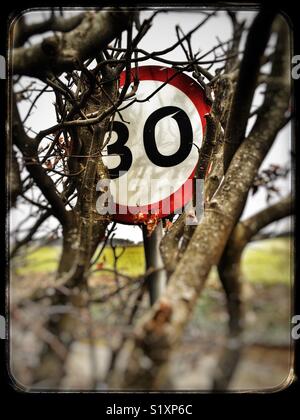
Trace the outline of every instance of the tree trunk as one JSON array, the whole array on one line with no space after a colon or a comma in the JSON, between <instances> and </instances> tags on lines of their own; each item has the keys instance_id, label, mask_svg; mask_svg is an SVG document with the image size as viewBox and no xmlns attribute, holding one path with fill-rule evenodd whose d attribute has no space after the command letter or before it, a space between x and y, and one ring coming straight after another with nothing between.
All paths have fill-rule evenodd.
<instances>
[{"instance_id":1,"label":"tree trunk","mask_svg":"<svg viewBox=\"0 0 300 420\"><path fill-rule=\"evenodd\" d=\"M108 216L99 215L96 210L96 203L97 197L96 186L99 179L108 177L106 168L102 162L101 153L104 137L108 129L110 117L108 117L92 129L85 127L78 129L78 136L82 145L80 154L88 157L82 158L80 163L84 168L77 184L78 195L76 207L68 213L68 223L63 226L63 245L57 275L57 287L64 286L63 291L59 287L51 299L52 304L70 308L70 310L60 315L52 316L47 325L47 329L62 342L66 350L64 359L62 358L45 343L40 363L36 370L35 380L40 381L47 379L47 386L54 389L58 387L65 374L65 363L73 342L80 337L86 336L86 321L81 320L80 311L89 306L88 280L90 263L99 243L104 238L107 225L110 220ZM83 112L87 113L104 110L111 105L111 101L115 101L117 93L117 81L103 83L103 87L96 87L94 93Z\"/></svg>"}]
</instances>

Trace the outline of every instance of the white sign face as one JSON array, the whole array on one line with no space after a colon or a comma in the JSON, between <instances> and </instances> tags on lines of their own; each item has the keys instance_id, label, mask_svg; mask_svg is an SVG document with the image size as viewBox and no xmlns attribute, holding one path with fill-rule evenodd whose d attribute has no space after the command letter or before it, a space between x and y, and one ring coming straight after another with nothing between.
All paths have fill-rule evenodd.
<instances>
[{"instance_id":1,"label":"white sign face","mask_svg":"<svg viewBox=\"0 0 300 420\"><path fill-rule=\"evenodd\" d=\"M137 100L142 102L136 102L121 111L122 119L116 112L109 143L103 152L103 161L109 170L111 179L110 188L114 203L121 207L140 209L144 206L150 206L168 199L185 184L188 179L192 176L198 161L198 148L202 145L203 131L200 113L192 99L177 86L158 80L140 80L136 96ZM185 85L187 80L192 84L195 91L195 82L187 76L179 74L178 78L184 76ZM154 96L147 100L150 94L161 88ZM161 68L152 66L157 73Z\"/></svg>"}]
</instances>

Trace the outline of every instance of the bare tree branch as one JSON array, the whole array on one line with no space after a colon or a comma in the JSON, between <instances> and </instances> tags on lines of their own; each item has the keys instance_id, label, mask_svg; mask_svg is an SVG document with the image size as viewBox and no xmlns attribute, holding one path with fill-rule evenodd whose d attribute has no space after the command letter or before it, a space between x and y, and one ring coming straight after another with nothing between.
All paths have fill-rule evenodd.
<instances>
[{"instance_id":1,"label":"bare tree branch","mask_svg":"<svg viewBox=\"0 0 300 420\"><path fill-rule=\"evenodd\" d=\"M49 211L44 212L36 221L32 227L29 230L26 236L21 240L17 242L11 252L10 257L12 258L16 255L20 248L29 243L34 235L42 224L44 223L44 221L48 219L51 214L51 211L47 210Z\"/></svg>"},{"instance_id":2,"label":"bare tree branch","mask_svg":"<svg viewBox=\"0 0 300 420\"><path fill-rule=\"evenodd\" d=\"M25 160L26 167L29 173L48 201L52 208L53 215L59 220L62 225L64 225L69 221L68 213L65 208L63 201L59 195L52 179L48 176L46 172L39 162L37 148L35 140L27 136L22 125L16 103L14 103L14 118L12 134L13 136L13 141L22 153Z\"/></svg>"},{"instance_id":3,"label":"bare tree branch","mask_svg":"<svg viewBox=\"0 0 300 420\"><path fill-rule=\"evenodd\" d=\"M291 194L276 203L257 213L244 221L239 222L232 233L221 258L218 267L218 271L221 282L225 292L229 317L229 323L228 336L218 361L216 370L213 381L213 390L226 390L234 373L240 358L241 352L243 345L241 334L243 330L243 310L241 296L241 283L242 279L241 268L241 260L244 249L254 235L269 224L288 216L293 213L293 200Z\"/></svg>"},{"instance_id":4,"label":"bare tree branch","mask_svg":"<svg viewBox=\"0 0 300 420\"><path fill-rule=\"evenodd\" d=\"M245 52L241 64L237 84L233 98L229 117L225 132L224 159L224 172L225 174L234 154L244 138L253 96L256 88L261 62L269 37L273 20L275 16L275 11L271 13L269 12L261 11L255 19L253 24L250 29L248 35L245 48Z\"/></svg>"},{"instance_id":5,"label":"bare tree branch","mask_svg":"<svg viewBox=\"0 0 300 420\"><path fill-rule=\"evenodd\" d=\"M60 74L64 71L71 71L78 67L78 63L83 62L94 55L96 55L104 48L128 26L129 18L132 14L126 10L111 11L108 10L95 13L86 13L84 18L78 26L73 30L61 36L54 36L46 38L40 43L27 48L23 47L14 48L12 52L12 69L14 74L26 75L43 79L45 75L51 72L56 74Z\"/></svg>"},{"instance_id":6,"label":"bare tree branch","mask_svg":"<svg viewBox=\"0 0 300 420\"><path fill-rule=\"evenodd\" d=\"M19 47L23 45L30 37L34 35L41 34L48 31L61 32L68 32L76 28L82 21L86 14L84 13L77 14L68 18L64 18L60 16L55 15L52 11L48 19L41 22L28 24L26 22L26 15L22 15L18 20L16 24L14 36L14 46Z\"/></svg>"}]
</instances>

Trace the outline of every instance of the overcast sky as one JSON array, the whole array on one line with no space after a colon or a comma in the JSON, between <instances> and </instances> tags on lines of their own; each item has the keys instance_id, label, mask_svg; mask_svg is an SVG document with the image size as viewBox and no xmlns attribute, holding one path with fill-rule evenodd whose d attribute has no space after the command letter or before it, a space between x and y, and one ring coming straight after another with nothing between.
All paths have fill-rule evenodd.
<instances>
[{"instance_id":1,"label":"overcast sky","mask_svg":"<svg viewBox=\"0 0 300 420\"><path fill-rule=\"evenodd\" d=\"M160 50L166 48L177 41L175 29L175 26L179 24L183 31L187 32L198 24L204 16L197 11L190 9L184 9L180 11L170 11L157 15L155 19L152 27L140 43L140 47L148 51ZM192 36L192 44L195 51L201 50L204 53L210 49L218 43L218 38L223 41L228 40L232 36L230 20L225 12L218 12L216 16L212 18ZM47 93L41 97L37 104L37 108L26 124L31 127L37 132L48 127L56 122L53 104L54 98L52 94ZM266 168L272 163L284 165L290 162L291 140L291 128L288 124L279 134L274 144L263 163L262 168ZM243 216L246 218L266 206L265 194L262 190L248 200ZM137 241L143 240L140 228L124 225L119 225L117 232L117 236ZM23 217L31 211L31 207L22 205L11 213L11 228L19 222ZM168 58L176 60L186 60L181 48L177 48L174 52L169 53ZM244 12L239 14L240 18L246 19L248 26L255 15L254 11ZM290 189L290 178L279 182L284 196ZM28 106L24 100L20 105L20 111L22 116L26 115ZM39 12L31 12L28 17L31 21L40 19L41 15ZM256 107L260 102L262 97L261 90L255 96L253 106ZM151 12L141 12L141 21L148 16ZM286 228L286 221L276 225ZM149 60L145 64L157 64L159 63ZM25 87L27 80L23 78L23 84ZM219 66L215 64L215 69Z\"/></svg>"}]
</instances>

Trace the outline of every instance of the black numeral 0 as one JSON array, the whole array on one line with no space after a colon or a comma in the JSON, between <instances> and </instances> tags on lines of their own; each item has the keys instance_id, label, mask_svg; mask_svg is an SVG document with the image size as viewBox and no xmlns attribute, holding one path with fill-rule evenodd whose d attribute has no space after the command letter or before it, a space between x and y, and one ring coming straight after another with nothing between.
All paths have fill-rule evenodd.
<instances>
[{"instance_id":1,"label":"black numeral 0","mask_svg":"<svg viewBox=\"0 0 300 420\"><path fill-rule=\"evenodd\" d=\"M165 167L171 167L179 164L187 158L192 148L193 136L192 127L189 119L186 113L180 108L173 106L166 106L154 111L147 119L144 127L143 138L145 151L150 161L158 166ZM111 179L119 178L119 172L124 172L128 171L132 163L132 155L130 149L125 145L128 140L129 134L127 126L124 123L114 120L112 130L116 132L118 136L116 142L107 146L107 154L120 154L120 163L115 169L109 169L109 174ZM155 136L155 127L160 120L170 115L177 122L180 133L180 145L178 150L172 155L164 155L160 153L157 147Z\"/></svg>"},{"instance_id":2,"label":"black numeral 0","mask_svg":"<svg viewBox=\"0 0 300 420\"><path fill-rule=\"evenodd\" d=\"M186 113L180 108L173 106L167 106L157 110L150 115L145 123L143 137L145 150L148 157L155 165L163 167L169 167L177 165L186 159L191 151L193 138L192 126ZM160 120L169 115L177 122L180 133L180 147L174 154L165 156L160 153L157 147L155 136L155 127Z\"/></svg>"}]
</instances>

